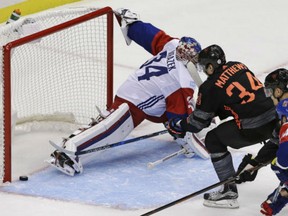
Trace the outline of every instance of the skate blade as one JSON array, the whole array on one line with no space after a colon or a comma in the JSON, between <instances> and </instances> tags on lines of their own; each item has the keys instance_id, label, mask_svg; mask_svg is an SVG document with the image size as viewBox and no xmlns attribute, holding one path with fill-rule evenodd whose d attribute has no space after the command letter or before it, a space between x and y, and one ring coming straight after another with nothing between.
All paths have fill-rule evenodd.
<instances>
[{"instance_id":1,"label":"skate blade","mask_svg":"<svg viewBox=\"0 0 288 216\"><path fill-rule=\"evenodd\" d=\"M49 164L51 166L55 168L65 174L70 176L74 176L75 172L76 171L72 168L68 166L65 166L65 168L62 167L57 165L52 162L48 160L45 160L45 162Z\"/></svg>"},{"instance_id":2,"label":"skate blade","mask_svg":"<svg viewBox=\"0 0 288 216\"><path fill-rule=\"evenodd\" d=\"M203 205L208 207L221 208L234 209L239 208L239 204L237 200L238 199L230 199L228 200L221 200L217 201L205 200L204 201Z\"/></svg>"},{"instance_id":3,"label":"skate blade","mask_svg":"<svg viewBox=\"0 0 288 216\"><path fill-rule=\"evenodd\" d=\"M71 161L72 159L73 163L74 173L76 170L76 173L82 173L83 171L83 166L79 158L79 161L76 161L74 158L70 157L69 157ZM70 168L69 165L68 167Z\"/></svg>"}]
</instances>

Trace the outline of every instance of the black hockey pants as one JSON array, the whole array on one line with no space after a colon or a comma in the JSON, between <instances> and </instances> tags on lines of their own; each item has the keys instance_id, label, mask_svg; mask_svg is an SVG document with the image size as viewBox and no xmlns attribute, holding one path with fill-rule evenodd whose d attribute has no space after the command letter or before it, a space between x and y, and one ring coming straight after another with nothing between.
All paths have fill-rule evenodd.
<instances>
[{"instance_id":1,"label":"black hockey pants","mask_svg":"<svg viewBox=\"0 0 288 216\"><path fill-rule=\"evenodd\" d=\"M272 137L272 132L276 126L277 120L274 120L260 127L251 129L239 129L236 124L234 120L230 120L221 124L214 129L208 132L205 139L205 143L207 150L211 153L222 153L227 151L228 146L232 148L237 149L241 148L262 142Z\"/></svg>"}]
</instances>

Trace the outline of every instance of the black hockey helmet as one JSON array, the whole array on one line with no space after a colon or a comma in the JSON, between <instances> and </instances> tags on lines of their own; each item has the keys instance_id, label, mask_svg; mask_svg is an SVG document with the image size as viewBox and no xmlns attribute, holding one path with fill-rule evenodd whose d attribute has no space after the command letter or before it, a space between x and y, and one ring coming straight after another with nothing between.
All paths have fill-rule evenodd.
<instances>
[{"instance_id":1,"label":"black hockey helmet","mask_svg":"<svg viewBox=\"0 0 288 216\"><path fill-rule=\"evenodd\" d=\"M224 52L220 46L214 44L214 45L209 46L202 50L199 54L199 64L205 69L207 68L209 64L213 64L212 65L214 68L215 69L222 65L226 63L225 53Z\"/></svg>"},{"instance_id":2,"label":"black hockey helmet","mask_svg":"<svg viewBox=\"0 0 288 216\"><path fill-rule=\"evenodd\" d=\"M266 89L271 89L274 91L275 88L279 88L280 89L284 92L288 92L288 70L284 68L280 68L274 71L273 71L266 76L264 84Z\"/></svg>"}]
</instances>

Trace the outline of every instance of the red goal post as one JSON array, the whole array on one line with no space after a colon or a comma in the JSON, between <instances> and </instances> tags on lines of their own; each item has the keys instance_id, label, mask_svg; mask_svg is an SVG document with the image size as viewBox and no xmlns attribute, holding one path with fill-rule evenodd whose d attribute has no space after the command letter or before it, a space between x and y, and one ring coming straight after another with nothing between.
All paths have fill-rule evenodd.
<instances>
[{"instance_id":1,"label":"red goal post","mask_svg":"<svg viewBox=\"0 0 288 216\"><path fill-rule=\"evenodd\" d=\"M85 7L46 11L32 15L27 18L21 18L16 22L0 26L1 59L1 76L0 80L2 103L1 102L0 131L0 182L11 181L12 172L11 167L12 154L11 150L13 125L11 116L15 110L17 114L16 124L34 121L65 121L69 115L69 121L82 124L87 124L91 118L97 115L95 104L101 109L105 109L111 105L113 97L113 10L109 7L99 9Z\"/></svg>"}]
</instances>

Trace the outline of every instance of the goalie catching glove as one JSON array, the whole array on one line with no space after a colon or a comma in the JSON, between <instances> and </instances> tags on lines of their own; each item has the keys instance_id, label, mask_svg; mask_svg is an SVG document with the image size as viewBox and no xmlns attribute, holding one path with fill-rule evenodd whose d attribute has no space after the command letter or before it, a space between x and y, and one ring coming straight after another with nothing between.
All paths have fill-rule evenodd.
<instances>
[{"instance_id":1,"label":"goalie catching glove","mask_svg":"<svg viewBox=\"0 0 288 216\"><path fill-rule=\"evenodd\" d=\"M253 159L251 154L246 154L248 155L245 155L240 164L238 168L237 173L238 176L235 181L238 184L240 184L247 181L254 181L258 172L258 170L256 170L252 172L248 171L250 169L258 165L259 163L254 159Z\"/></svg>"}]
</instances>

